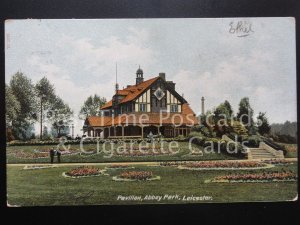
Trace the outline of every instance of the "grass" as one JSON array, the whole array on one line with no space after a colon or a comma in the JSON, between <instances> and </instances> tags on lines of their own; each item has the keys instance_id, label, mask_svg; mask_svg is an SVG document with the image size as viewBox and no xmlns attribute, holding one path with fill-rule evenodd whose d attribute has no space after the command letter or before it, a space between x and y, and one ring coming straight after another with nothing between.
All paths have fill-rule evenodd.
<instances>
[{"instance_id":1,"label":"grass","mask_svg":"<svg viewBox=\"0 0 300 225\"><path fill-rule=\"evenodd\" d=\"M123 170L108 170L109 176L104 176L76 179L64 178L61 174L74 167L68 166L39 170L22 170L23 166L17 166L7 165L7 181L8 203L12 205L27 206L62 205L88 205L111 204L134 204L157 203L181 203L222 202L270 201L282 201L291 200L297 196L297 182L267 183L242 183L236 184L224 183L220 184L216 183L203 183L207 179L211 179L216 176L232 173L228 171L194 171L182 170L172 167L155 167L143 165L139 165L132 169L126 169L126 171L137 170L148 171L152 171L155 176L161 176L161 181L123 182L117 182L112 180L112 176L120 174ZM142 196L142 198L146 195L159 195L163 196L166 194L184 196L212 196L212 199L208 201L184 201L176 199L170 200L162 200L159 202L155 200L145 201L123 201L117 200L118 195L129 196L129 195ZM275 167L267 170L279 171L283 169L288 170L297 171L297 164L282 166ZM248 171L237 171L240 173L245 173ZM102 169L105 165L98 167Z\"/></svg>"},{"instance_id":2,"label":"grass","mask_svg":"<svg viewBox=\"0 0 300 225\"><path fill-rule=\"evenodd\" d=\"M109 157L111 152L109 145L106 151L95 155L86 156L76 155L66 155L61 157L61 161L65 163L83 162L116 162L121 161L125 162L140 161L148 161L185 160L225 160L236 159L236 157L219 153L206 153L202 156L189 155L190 151L188 142L178 142L178 153L171 155L147 156L132 157L124 156L116 156ZM11 154L14 151L32 152L36 149L37 150L49 150L57 145L46 145L44 146L10 146L6 148L7 156L7 163L48 163L51 158L28 159L18 158ZM83 147L87 151L96 150L96 144L87 144ZM70 148L73 149L80 150L79 144L75 145L70 145ZM120 143L119 145L115 145L113 149L123 146ZM202 148L193 144L192 143L192 147L200 149ZM99 146L101 150L104 145L101 144Z\"/></svg>"}]
</instances>

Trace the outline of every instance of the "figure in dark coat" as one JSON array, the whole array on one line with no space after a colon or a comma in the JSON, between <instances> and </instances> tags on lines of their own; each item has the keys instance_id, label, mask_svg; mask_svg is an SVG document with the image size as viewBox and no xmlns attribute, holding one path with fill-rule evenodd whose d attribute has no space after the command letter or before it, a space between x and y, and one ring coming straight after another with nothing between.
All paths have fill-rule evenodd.
<instances>
[{"instance_id":1,"label":"figure in dark coat","mask_svg":"<svg viewBox=\"0 0 300 225\"><path fill-rule=\"evenodd\" d=\"M53 164L55 152L53 148L51 148L49 153L50 155L50 160L51 164Z\"/></svg>"},{"instance_id":2,"label":"figure in dark coat","mask_svg":"<svg viewBox=\"0 0 300 225\"><path fill-rule=\"evenodd\" d=\"M61 156L61 151L59 150L57 150L57 159L59 164L61 162L60 158Z\"/></svg>"}]
</instances>

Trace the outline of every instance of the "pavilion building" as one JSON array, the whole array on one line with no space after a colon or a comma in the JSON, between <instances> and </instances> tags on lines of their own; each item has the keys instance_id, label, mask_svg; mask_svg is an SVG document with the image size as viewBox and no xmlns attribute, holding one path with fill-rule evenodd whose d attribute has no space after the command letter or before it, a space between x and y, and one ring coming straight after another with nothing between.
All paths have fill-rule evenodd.
<instances>
[{"instance_id":1,"label":"pavilion building","mask_svg":"<svg viewBox=\"0 0 300 225\"><path fill-rule=\"evenodd\" d=\"M144 81L143 70L139 68L136 73L136 83L133 85L129 85L125 88L119 91L119 86L116 82L115 93L111 100L100 108L100 116L91 116L86 118L83 129L84 134L90 137L115 138L142 138L146 137L150 134L157 135L161 135L164 137L175 137L181 135L186 136L190 133L192 126L199 125L198 119L186 100L175 90L175 83L172 81L167 81L165 73L159 73L159 76L149 79Z\"/></svg>"}]
</instances>

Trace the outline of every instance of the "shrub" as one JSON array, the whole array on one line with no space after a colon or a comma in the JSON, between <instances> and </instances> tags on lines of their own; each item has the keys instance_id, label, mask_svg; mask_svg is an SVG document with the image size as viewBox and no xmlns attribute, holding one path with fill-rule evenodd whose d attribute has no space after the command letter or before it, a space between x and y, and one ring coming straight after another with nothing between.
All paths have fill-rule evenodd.
<instances>
[{"instance_id":1,"label":"shrub","mask_svg":"<svg viewBox=\"0 0 300 225\"><path fill-rule=\"evenodd\" d=\"M245 142L244 144L248 147L258 147L260 142L262 141L261 138L260 138L257 136L251 136L244 140Z\"/></svg>"}]
</instances>

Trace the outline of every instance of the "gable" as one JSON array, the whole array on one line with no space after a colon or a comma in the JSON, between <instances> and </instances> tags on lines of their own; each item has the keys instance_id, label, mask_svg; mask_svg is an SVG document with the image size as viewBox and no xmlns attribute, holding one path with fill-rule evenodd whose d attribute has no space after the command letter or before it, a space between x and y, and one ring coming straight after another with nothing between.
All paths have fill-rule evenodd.
<instances>
[{"instance_id":1,"label":"gable","mask_svg":"<svg viewBox=\"0 0 300 225\"><path fill-rule=\"evenodd\" d=\"M150 93L146 94L151 88L154 90L156 89L154 88L160 84L163 86L166 93L168 104L183 104L188 102L183 98L183 97L164 80L160 77L156 77L151 79L150 79L143 82L137 85L133 85L126 88L122 90L118 90L118 95L120 95L124 96L122 100L121 99L120 104L125 103L132 101L144 102L145 98L151 98ZM111 107L112 107L112 100L111 100L101 107L101 109L107 109Z\"/></svg>"},{"instance_id":2,"label":"gable","mask_svg":"<svg viewBox=\"0 0 300 225\"><path fill-rule=\"evenodd\" d=\"M137 95L136 98L132 99L133 100L137 100L147 91L152 88L153 90L157 89L155 87L159 84L157 83L162 83L164 87L165 91L166 90L168 94L169 92L170 101L177 103L177 102L182 104L188 102L170 86L166 81L159 77L155 77L157 78L147 86L149 87L146 88Z\"/></svg>"}]
</instances>

